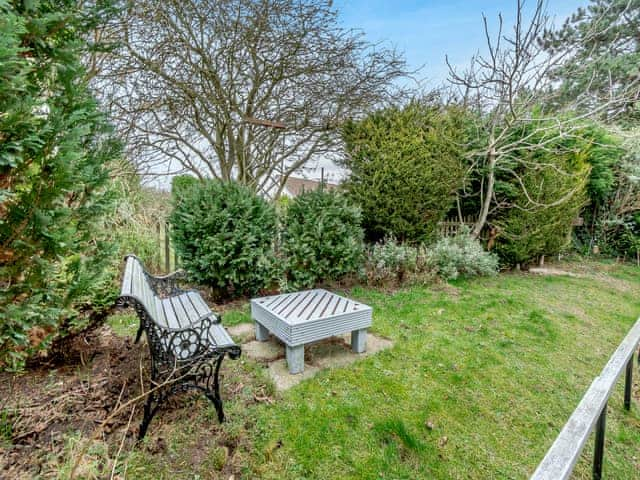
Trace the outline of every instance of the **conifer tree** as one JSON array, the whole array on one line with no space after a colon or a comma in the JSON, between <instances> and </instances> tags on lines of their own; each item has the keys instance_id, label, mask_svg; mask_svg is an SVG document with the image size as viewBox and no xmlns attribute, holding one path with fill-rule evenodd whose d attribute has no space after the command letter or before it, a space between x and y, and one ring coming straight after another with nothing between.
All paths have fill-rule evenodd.
<instances>
[{"instance_id":1,"label":"conifer tree","mask_svg":"<svg viewBox=\"0 0 640 480\"><path fill-rule=\"evenodd\" d=\"M83 10L76 1L54 0L0 0L0 367L15 369L20 367L28 356L47 345L52 339L66 334L82 322L81 311L90 305L111 271L105 267L114 257L113 245L101 231L101 222L113 201L109 191L109 162L119 155L120 146L111 135L109 127L87 87L81 60L87 46L84 35L98 10Z\"/></svg>"}]
</instances>

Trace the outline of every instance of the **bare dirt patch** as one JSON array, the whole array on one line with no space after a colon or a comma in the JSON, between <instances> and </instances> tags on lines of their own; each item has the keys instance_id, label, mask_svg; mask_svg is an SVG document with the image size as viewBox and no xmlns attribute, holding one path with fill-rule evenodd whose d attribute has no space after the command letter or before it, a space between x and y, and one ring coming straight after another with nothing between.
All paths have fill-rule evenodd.
<instances>
[{"instance_id":1,"label":"bare dirt patch","mask_svg":"<svg viewBox=\"0 0 640 480\"><path fill-rule=\"evenodd\" d=\"M250 340L255 339L255 328L254 324L250 323L242 323L237 325L231 326L226 328L229 333L232 337L237 343L244 343Z\"/></svg>"},{"instance_id":2,"label":"bare dirt patch","mask_svg":"<svg viewBox=\"0 0 640 480\"><path fill-rule=\"evenodd\" d=\"M208 402L196 393L174 396L154 419L144 445L136 445L138 427L142 418L143 401L141 383L148 389L148 348L144 341L134 345L132 338L118 336L106 325L76 339L68 347L66 358L74 360L63 364L50 362L31 369L19 375L0 373L0 479L59 478L61 465L73 465L77 457L76 478L95 478L95 474L83 474L85 467L96 458L88 451L82 451L83 445L91 445L91 449L99 447L104 451L97 478L109 478L112 461L122 446L121 458L133 449L143 448L146 454L164 461L167 449L165 438L167 431L189 424L201 425L192 440L197 444L204 442L212 449L220 448L219 470L229 476L238 475L240 466L234 463L235 440L227 437L215 418L207 419L206 427L201 426ZM232 401L240 401L247 405L270 398L263 387L263 394L254 399L255 384L260 381L244 372L239 361L226 360L223 364L221 380L226 406ZM201 456L206 449L194 447L191 463L197 465L209 460ZM69 451L69 436L83 440ZM198 402L198 408L193 408L194 402Z\"/></svg>"},{"instance_id":3,"label":"bare dirt patch","mask_svg":"<svg viewBox=\"0 0 640 480\"><path fill-rule=\"evenodd\" d=\"M621 292L632 292L638 290L636 285L612 275L619 265L615 263L610 264L606 264L598 262L586 261L582 262L570 262L572 263L560 262L552 266L538 267L533 267L529 269L529 273L542 275L559 276L565 276L575 278L588 279L593 280L606 285Z\"/></svg>"},{"instance_id":4,"label":"bare dirt patch","mask_svg":"<svg viewBox=\"0 0 640 480\"><path fill-rule=\"evenodd\" d=\"M25 478L46 473L42 471L48 457L60 452L64 447L64 435L71 431L78 431L89 436L101 425L101 437L106 440L128 423L130 410L123 411L109 419L111 413L124 403L139 395L140 361L145 359L145 352L140 345L134 345L130 338L117 337L107 326L75 338L68 351L69 358L81 358L82 362L63 365L45 364L19 375L0 373L0 398L4 399L0 406L4 415L5 437L10 437L7 445L0 448L0 478Z\"/></svg>"},{"instance_id":5,"label":"bare dirt patch","mask_svg":"<svg viewBox=\"0 0 640 480\"><path fill-rule=\"evenodd\" d=\"M529 273L533 274L555 276L565 276L579 278L586 278L586 275L578 274L560 269L556 268L544 267L533 267L529 269Z\"/></svg>"}]
</instances>

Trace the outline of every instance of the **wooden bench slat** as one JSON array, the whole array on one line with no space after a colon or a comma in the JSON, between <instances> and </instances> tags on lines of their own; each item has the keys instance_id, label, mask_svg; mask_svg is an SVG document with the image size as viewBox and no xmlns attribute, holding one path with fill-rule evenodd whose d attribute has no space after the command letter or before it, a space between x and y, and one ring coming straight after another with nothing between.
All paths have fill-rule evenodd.
<instances>
[{"instance_id":1,"label":"wooden bench slat","mask_svg":"<svg viewBox=\"0 0 640 480\"><path fill-rule=\"evenodd\" d=\"M135 262L132 267L132 278L131 293L137 297L139 297L141 293L142 289L141 287L142 277L139 264Z\"/></svg>"},{"instance_id":2,"label":"wooden bench slat","mask_svg":"<svg viewBox=\"0 0 640 480\"><path fill-rule=\"evenodd\" d=\"M235 343L232 339L228 333L221 324L213 324L209 330L209 337L214 341L217 346L225 346L234 345Z\"/></svg>"},{"instance_id":3,"label":"wooden bench slat","mask_svg":"<svg viewBox=\"0 0 640 480\"><path fill-rule=\"evenodd\" d=\"M324 310L319 314L322 316L327 315L327 316L333 313L337 304L340 300L341 297L337 296L338 295L333 295L328 303L324 308Z\"/></svg>"},{"instance_id":4,"label":"wooden bench slat","mask_svg":"<svg viewBox=\"0 0 640 480\"><path fill-rule=\"evenodd\" d=\"M186 312L188 325L196 321L200 318L200 316L194 307L189 298L187 294L183 294L176 297L182 305L185 312Z\"/></svg>"},{"instance_id":5,"label":"wooden bench slat","mask_svg":"<svg viewBox=\"0 0 640 480\"><path fill-rule=\"evenodd\" d=\"M156 304L155 299L155 295L151 289L145 276L143 271L142 273L143 277L142 288L143 289L142 293L148 312L155 318L157 317Z\"/></svg>"},{"instance_id":6,"label":"wooden bench slat","mask_svg":"<svg viewBox=\"0 0 640 480\"><path fill-rule=\"evenodd\" d=\"M175 314L174 308L171 302L171 298L167 298L162 300L162 304L164 312L166 317L166 321L168 328L174 329L181 328Z\"/></svg>"},{"instance_id":7,"label":"wooden bench slat","mask_svg":"<svg viewBox=\"0 0 640 480\"><path fill-rule=\"evenodd\" d=\"M132 292L142 303L144 307L148 309L147 300L145 297L144 292L143 283L147 283L144 278L144 274L139 263L135 262L133 270L132 287Z\"/></svg>"},{"instance_id":8,"label":"wooden bench slat","mask_svg":"<svg viewBox=\"0 0 640 480\"><path fill-rule=\"evenodd\" d=\"M294 293L289 296L278 308L277 313L280 315L282 315L296 303L301 294L299 293Z\"/></svg>"},{"instance_id":9,"label":"wooden bench slat","mask_svg":"<svg viewBox=\"0 0 640 480\"><path fill-rule=\"evenodd\" d=\"M310 298L315 292L314 290L310 290L303 293L301 300L296 305L294 309L289 312L288 316L298 316L301 311L306 307L308 302Z\"/></svg>"},{"instance_id":10,"label":"wooden bench slat","mask_svg":"<svg viewBox=\"0 0 640 480\"><path fill-rule=\"evenodd\" d=\"M201 296L194 292L188 292L187 294L192 303L197 311L199 316L202 317L212 312L211 311L204 301Z\"/></svg>"},{"instance_id":11,"label":"wooden bench slat","mask_svg":"<svg viewBox=\"0 0 640 480\"><path fill-rule=\"evenodd\" d=\"M171 302L179 328L187 328L190 324L188 316L182 305L180 301L177 297L170 297Z\"/></svg>"},{"instance_id":12,"label":"wooden bench slat","mask_svg":"<svg viewBox=\"0 0 640 480\"><path fill-rule=\"evenodd\" d=\"M285 316L291 314L304 300L307 295L303 292L297 294L292 297L292 301L288 302L284 303L289 305L284 309L279 313Z\"/></svg>"},{"instance_id":13,"label":"wooden bench slat","mask_svg":"<svg viewBox=\"0 0 640 480\"><path fill-rule=\"evenodd\" d=\"M190 291L164 298L159 297L152 288L142 265L138 259L132 256L126 259L125 270L121 287L121 295L134 297L139 301L159 327L174 330L193 328L198 325L198 321L209 316L215 316L199 293L194 291ZM203 332L205 339L211 340L212 345L223 346L233 346L235 343L224 327L220 324L212 324L207 332ZM288 302L279 306L281 309L294 310L309 300L308 295L302 295L293 302ZM180 357L187 354L187 348L177 352L172 353Z\"/></svg>"},{"instance_id":14,"label":"wooden bench slat","mask_svg":"<svg viewBox=\"0 0 640 480\"><path fill-rule=\"evenodd\" d=\"M329 292L325 292L322 296L316 303L313 308L308 314L306 320L310 320L314 318L319 318L320 314L326 306L331 300L332 296Z\"/></svg>"},{"instance_id":15,"label":"wooden bench slat","mask_svg":"<svg viewBox=\"0 0 640 480\"><path fill-rule=\"evenodd\" d=\"M122 282L121 291L123 295L130 294L131 292L132 285L133 265L135 261L132 257L128 257L126 261L125 269L123 278Z\"/></svg>"},{"instance_id":16,"label":"wooden bench slat","mask_svg":"<svg viewBox=\"0 0 640 480\"><path fill-rule=\"evenodd\" d=\"M162 299L158 297L155 297L155 310L157 313L157 317L156 319L158 324L162 325L160 326L168 327L168 323L166 318L166 314L162 303Z\"/></svg>"},{"instance_id":17,"label":"wooden bench slat","mask_svg":"<svg viewBox=\"0 0 640 480\"><path fill-rule=\"evenodd\" d=\"M145 331L151 357L151 388L163 388L163 382L171 378L176 371L183 375L175 379L180 383L178 387L171 385L153 395L147 395L142 422L140 426L138 438L143 438L158 407L174 394L195 387L203 391L214 404L220 423L224 420L219 384L219 371L222 360L228 355L232 359L240 358L241 350L221 324L216 322L216 317L196 291L185 292L179 289L175 282L175 274L162 277L156 277L146 273L141 263L134 255L126 257L120 296L116 304L124 306L135 306L140 322L136 343L140 338L140 334ZM199 367L206 362L209 366L205 368Z\"/></svg>"}]
</instances>

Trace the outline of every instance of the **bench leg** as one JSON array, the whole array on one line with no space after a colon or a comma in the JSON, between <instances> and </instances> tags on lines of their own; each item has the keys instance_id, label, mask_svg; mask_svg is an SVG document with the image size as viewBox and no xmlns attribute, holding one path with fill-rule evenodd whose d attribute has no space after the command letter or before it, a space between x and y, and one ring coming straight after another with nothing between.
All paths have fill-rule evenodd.
<instances>
[{"instance_id":1,"label":"bench leg","mask_svg":"<svg viewBox=\"0 0 640 480\"><path fill-rule=\"evenodd\" d=\"M290 374L296 374L304 372L304 345L294 346L296 347L291 347L287 345L286 348L286 355L287 363L289 370Z\"/></svg>"},{"instance_id":2,"label":"bench leg","mask_svg":"<svg viewBox=\"0 0 640 480\"><path fill-rule=\"evenodd\" d=\"M188 382L183 384L179 382L167 388L166 390L162 389L148 394L144 407L143 419L139 428L138 441L142 440L146 434L150 423L163 403L165 403L172 395L186 390L186 388L195 388L204 393L207 398L213 403L217 413L218 419L221 423L225 420L222 401L220 394L219 375L220 367L226 354L221 354L215 361L215 367L212 375L208 375L209 380L213 377L212 386L207 379L205 386ZM150 388L158 384L152 381Z\"/></svg>"},{"instance_id":3,"label":"bench leg","mask_svg":"<svg viewBox=\"0 0 640 480\"><path fill-rule=\"evenodd\" d=\"M217 413L219 422L222 423L225 419L222 401L220 396L219 385L219 372L224 355L221 355L216 362L213 385L213 393L209 390L206 394L207 398L213 403Z\"/></svg>"},{"instance_id":4,"label":"bench leg","mask_svg":"<svg viewBox=\"0 0 640 480\"><path fill-rule=\"evenodd\" d=\"M257 340L263 342L268 340L269 338L269 330L265 327L256 321L255 324L255 335Z\"/></svg>"},{"instance_id":5,"label":"bench leg","mask_svg":"<svg viewBox=\"0 0 640 480\"><path fill-rule=\"evenodd\" d=\"M153 407L153 404L155 397L154 393L149 393L146 401L144 406L144 410L143 419L139 428L138 441L141 441L147 433L148 427L160 406L159 403Z\"/></svg>"},{"instance_id":6,"label":"bench leg","mask_svg":"<svg viewBox=\"0 0 640 480\"><path fill-rule=\"evenodd\" d=\"M144 326L142 321L140 321L140 324L138 329L137 332L134 343L137 344L139 341L143 332Z\"/></svg>"},{"instance_id":7,"label":"bench leg","mask_svg":"<svg viewBox=\"0 0 640 480\"><path fill-rule=\"evenodd\" d=\"M366 347L367 329L363 329L355 330L351 332L351 343L352 351L356 353L363 353L366 351Z\"/></svg>"}]
</instances>

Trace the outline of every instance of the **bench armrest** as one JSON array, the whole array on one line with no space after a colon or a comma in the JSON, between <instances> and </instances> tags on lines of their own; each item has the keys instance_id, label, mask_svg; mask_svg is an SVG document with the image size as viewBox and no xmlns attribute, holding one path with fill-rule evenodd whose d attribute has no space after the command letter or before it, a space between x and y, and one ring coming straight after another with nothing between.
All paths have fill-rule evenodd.
<instances>
[{"instance_id":1,"label":"bench armrest","mask_svg":"<svg viewBox=\"0 0 640 480\"><path fill-rule=\"evenodd\" d=\"M174 279L178 279L182 280L186 278L186 271L182 269L180 269L168 274L159 276L148 274L148 275L156 280L162 281L166 281Z\"/></svg>"},{"instance_id":2,"label":"bench armrest","mask_svg":"<svg viewBox=\"0 0 640 480\"><path fill-rule=\"evenodd\" d=\"M171 354L179 361L187 361L198 356L209 354L213 351L228 352L231 358L235 359L239 357L241 352L238 345L226 343L222 345L218 345L213 339L210 331L211 325L220 322L214 317L210 317L209 321L204 321L198 324L194 324L187 328L178 330L168 331L168 348Z\"/></svg>"}]
</instances>

